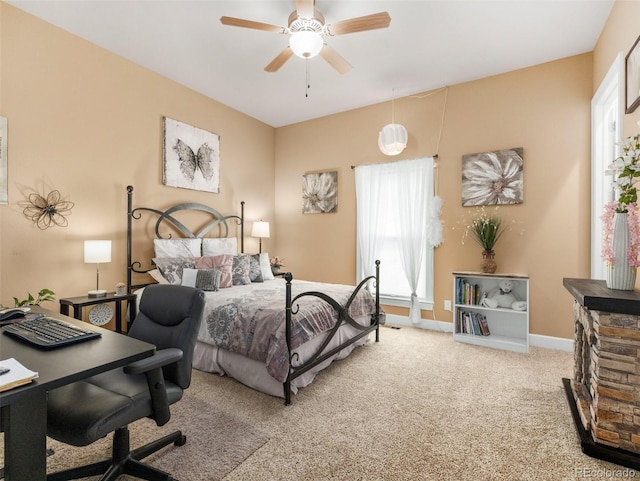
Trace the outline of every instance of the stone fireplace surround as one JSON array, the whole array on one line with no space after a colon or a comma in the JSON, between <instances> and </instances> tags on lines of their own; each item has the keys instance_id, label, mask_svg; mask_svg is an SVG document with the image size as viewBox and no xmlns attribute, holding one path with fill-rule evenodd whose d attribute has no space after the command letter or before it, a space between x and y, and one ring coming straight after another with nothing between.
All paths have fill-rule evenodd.
<instances>
[{"instance_id":1,"label":"stone fireplace surround","mask_svg":"<svg viewBox=\"0 0 640 481\"><path fill-rule=\"evenodd\" d=\"M602 280L564 278L563 285L574 296L574 379L563 379L567 397L581 442L582 451L587 455L636 469L640 469L640 292L610 290Z\"/></svg>"}]
</instances>

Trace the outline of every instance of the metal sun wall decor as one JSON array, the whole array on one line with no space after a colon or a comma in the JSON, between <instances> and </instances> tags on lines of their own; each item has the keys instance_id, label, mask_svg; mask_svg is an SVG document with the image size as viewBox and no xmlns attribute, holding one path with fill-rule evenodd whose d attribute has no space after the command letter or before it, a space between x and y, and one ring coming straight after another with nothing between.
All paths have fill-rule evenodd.
<instances>
[{"instance_id":1,"label":"metal sun wall decor","mask_svg":"<svg viewBox=\"0 0 640 481\"><path fill-rule=\"evenodd\" d=\"M44 230L55 225L55 226L66 227L68 223L66 216L70 215L71 210L74 206L73 202L63 199L58 190L52 190L45 197L36 192L29 194L28 199L23 205L27 204L22 213L34 222L39 229Z\"/></svg>"},{"instance_id":2,"label":"metal sun wall decor","mask_svg":"<svg viewBox=\"0 0 640 481\"><path fill-rule=\"evenodd\" d=\"M471 154L462 155L462 206L474 206L508 204L518 204L523 202L523 147Z\"/></svg>"},{"instance_id":3,"label":"metal sun wall decor","mask_svg":"<svg viewBox=\"0 0 640 481\"><path fill-rule=\"evenodd\" d=\"M302 181L303 214L330 213L337 212L337 171L304 174Z\"/></svg>"},{"instance_id":4,"label":"metal sun wall decor","mask_svg":"<svg viewBox=\"0 0 640 481\"><path fill-rule=\"evenodd\" d=\"M164 154L163 185L197 190L215 193L219 193L220 139L218 135L164 116Z\"/></svg>"}]
</instances>

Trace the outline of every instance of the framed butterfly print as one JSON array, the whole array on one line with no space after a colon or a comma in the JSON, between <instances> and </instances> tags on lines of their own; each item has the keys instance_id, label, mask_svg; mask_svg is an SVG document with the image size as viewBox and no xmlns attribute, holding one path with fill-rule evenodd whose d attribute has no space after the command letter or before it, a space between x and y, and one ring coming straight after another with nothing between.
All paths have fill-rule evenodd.
<instances>
[{"instance_id":1,"label":"framed butterfly print","mask_svg":"<svg viewBox=\"0 0 640 481\"><path fill-rule=\"evenodd\" d=\"M163 184L174 187L185 188L215 193L219 193L219 177L220 157L219 153L220 139L218 135L164 116L164 151Z\"/></svg>"}]
</instances>

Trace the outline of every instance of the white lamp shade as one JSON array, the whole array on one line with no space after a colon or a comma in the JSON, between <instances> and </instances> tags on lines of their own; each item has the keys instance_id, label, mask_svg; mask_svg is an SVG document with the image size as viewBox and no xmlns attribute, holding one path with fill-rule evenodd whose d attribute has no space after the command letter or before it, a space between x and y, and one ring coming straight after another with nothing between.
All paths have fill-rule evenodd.
<instances>
[{"instance_id":1,"label":"white lamp shade","mask_svg":"<svg viewBox=\"0 0 640 481\"><path fill-rule=\"evenodd\" d=\"M84 263L106 263L111 262L111 240L86 240L84 243Z\"/></svg>"},{"instance_id":2,"label":"white lamp shade","mask_svg":"<svg viewBox=\"0 0 640 481\"><path fill-rule=\"evenodd\" d=\"M379 134L378 144L381 151L386 155L398 155L404 150L407 144L408 136L405 127L399 124L392 123L385 126L383 128Z\"/></svg>"},{"instance_id":3,"label":"white lamp shade","mask_svg":"<svg viewBox=\"0 0 640 481\"><path fill-rule=\"evenodd\" d=\"M292 33L290 37L289 45L295 55L306 59L315 57L319 54L323 46L323 38L319 33L312 31L298 31Z\"/></svg>"},{"instance_id":4,"label":"white lamp shade","mask_svg":"<svg viewBox=\"0 0 640 481\"><path fill-rule=\"evenodd\" d=\"M252 237L263 238L270 238L270 229L269 222L263 221L257 221L253 223L252 230L252 234L251 232Z\"/></svg>"}]
</instances>

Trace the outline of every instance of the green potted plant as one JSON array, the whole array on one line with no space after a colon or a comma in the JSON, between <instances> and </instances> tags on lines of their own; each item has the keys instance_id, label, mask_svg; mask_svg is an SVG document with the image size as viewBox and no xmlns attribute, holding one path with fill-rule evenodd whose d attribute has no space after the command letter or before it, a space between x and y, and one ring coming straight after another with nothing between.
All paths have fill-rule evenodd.
<instances>
[{"instance_id":1,"label":"green potted plant","mask_svg":"<svg viewBox=\"0 0 640 481\"><path fill-rule=\"evenodd\" d=\"M482 272L487 273L493 273L497 270L497 265L494 259L495 255L494 249L495 245L507 228L498 214L498 206L491 213L487 213L486 209L482 205L471 220L465 227L465 231L463 237L464 244L464 238L471 236L483 249L482 255L483 259L481 266Z\"/></svg>"},{"instance_id":2,"label":"green potted plant","mask_svg":"<svg viewBox=\"0 0 640 481\"><path fill-rule=\"evenodd\" d=\"M45 288L40 290L36 299L31 293L27 293L27 298L21 300L16 297L13 297L14 303L14 307L35 306L39 306L42 302L55 300L55 292ZM5 307L0 303L0 309Z\"/></svg>"}]
</instances>

